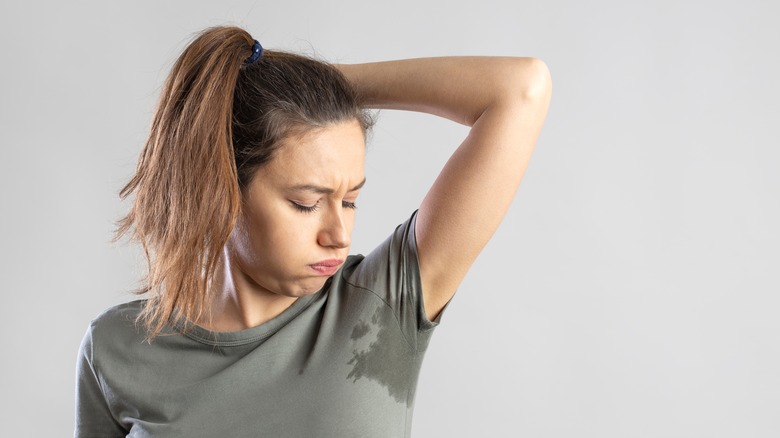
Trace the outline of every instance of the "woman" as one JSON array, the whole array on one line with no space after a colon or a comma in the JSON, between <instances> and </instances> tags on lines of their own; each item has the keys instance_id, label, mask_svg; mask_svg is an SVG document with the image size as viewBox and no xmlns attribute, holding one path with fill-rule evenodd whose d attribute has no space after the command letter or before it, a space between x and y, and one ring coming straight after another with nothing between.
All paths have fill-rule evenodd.
<instances>
[{"instance_id":1,"label":"woman","mask_svg":"<svg viewBox=\"0 0 780 438\"><path fill-rule=\"evenodd\" d=\"M415 59L353 65L332 65L277 51L265 51L245 30L233 27L218 27L204 30L183 52L167 80L137 172L120 195L136 194L132 209L119 225L117 239L134 227L133 237L142 243L149 259L149 273L142 291L149 298L115 306L92 321L80 349L77 379L76 436L177 436L404 437L410 433L417 375L433 329L468 269L500 223L521 180L546 115L551 93L550 75L544 63L534 58L462 57ZM449 160L418 209L369 255L348 256L356 200L364 181L365 136L372 124L367 108L384 108L429 112L472 127L469 134Z\"/></svg>"}]
</instances>

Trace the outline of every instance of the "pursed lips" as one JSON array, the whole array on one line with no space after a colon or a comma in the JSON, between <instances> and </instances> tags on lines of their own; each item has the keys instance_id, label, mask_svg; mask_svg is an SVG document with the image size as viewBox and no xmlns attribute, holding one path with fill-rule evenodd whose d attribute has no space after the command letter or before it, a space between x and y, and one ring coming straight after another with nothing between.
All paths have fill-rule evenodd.
<instances>
[{"instance_id":1,"label":"pursed lips","mask_svg":"<svg viewBox=\"0 0 780 438\"><path fill-rule=\"evenodd\" d=\"M333 275L339 268L342 265L343 261L342 259L329 259L314 263L309 265L313 270L321 275Z\"/></svg>"}]
</instances>

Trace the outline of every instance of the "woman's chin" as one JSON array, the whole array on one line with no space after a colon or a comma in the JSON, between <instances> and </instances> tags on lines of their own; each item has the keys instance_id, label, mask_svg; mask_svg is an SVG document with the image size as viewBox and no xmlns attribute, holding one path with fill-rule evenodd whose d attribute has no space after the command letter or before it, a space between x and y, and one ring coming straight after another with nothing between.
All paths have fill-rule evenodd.
<instances>
[{"instance_id":1,"label":"woman's chin","mask_svg":"<svg viewBox=\"0 0 780 438\"><path fill-rule=\"evenodd\" d=\"M295 297L299 297L306 296L314 294L318 292L322 289L326 282L328 278L324 277L322 278L308 279L304 282L297 284L296 287L290 288L289 290L285 291L284 295Z\"/></svg>"}]
</instances>

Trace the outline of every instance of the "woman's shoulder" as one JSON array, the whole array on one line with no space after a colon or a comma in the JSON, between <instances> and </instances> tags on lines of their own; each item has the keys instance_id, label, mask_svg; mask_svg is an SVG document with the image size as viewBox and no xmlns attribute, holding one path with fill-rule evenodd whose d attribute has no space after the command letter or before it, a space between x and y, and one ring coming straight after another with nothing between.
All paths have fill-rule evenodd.
<instances>
[{"instance_id":1,"label":"woman's shoulder","mask_svg":"<svg viewBox=\"0 0 780 438\"><path fill-rule=\"evenodd\" d=\"M385 240L365 256L361 255L350 256L344 266L343 277L347 282L364 287L379 284L386 287L388 282L394 283L393 279L398 280L402 278L413 279L419 275L419 267L417 259L417 251L414 230L417 211L415 210L408 218L394 228Z\"/></svg>"},{"instance_id":2,"label":"woman's shoulder","mask_svg":"<svg viewBox=\"0 0 780 438\"><path fill-rule=\"evenodd\" d=\"M121 349L134 345L140 345L143 339L142 332L136 322L145 300L136 300L113 306L104 310L91 320L81 343L79 353L81 357L95 367L101 364L111 363L113 358L122 356Z\"/></svg>"},{"instance_id":3,"label":"woman's shoulder","mask_svg":"<svg viewBox=\"0 0 780 438\"><path fill-rule=\"evenodd\" d=\"M97 315L90 323L89 328L92 338L100 338L106 341L110 339L114 340L118 337L125 337L129 336L136 337L139 333L139 328L137 324L137 318L142 309L145 299L140 299L119 304L106 309Z\"/></svg>"},{"instance_id":4,"label":"woman's shoulder","mask_svg":"<svg viewBox=\"0 0 780 438\"><path fill-rule=\"evenodd\" d=\"M124 321L129 319L134 321L140 312L146 300L144 298L115 305L104 310L95 317L92 321L92 325L109 325L114 324L117 322Z\"/></svg>"}]
</instances>

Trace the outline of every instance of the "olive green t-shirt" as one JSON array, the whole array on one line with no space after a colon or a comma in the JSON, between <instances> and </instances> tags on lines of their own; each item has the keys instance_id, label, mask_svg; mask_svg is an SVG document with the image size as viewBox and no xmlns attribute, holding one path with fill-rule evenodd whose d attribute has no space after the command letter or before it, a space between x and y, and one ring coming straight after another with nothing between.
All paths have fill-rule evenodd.
<instances>
[{"instance_id":1,"label":"olive green t-shirt","mask_svg":"<svg viewBox=\"0 0 780 438\"><path fill-rule=\"evenodd\" d=\"M198 326L183 336L168 325L170 335L157 337L151 344L144 342L144 334L132 323L144 303L141 299L108 309L91 322L79 350L77 376L76 437L299 437L338 438L409 437L417 380L424 353L441 313L434 322L427 319L422 300L420 276L414 232L416 212L370 254L349 256L340 270L330 278L319 292L298 299L277 317L259 326L236 332L213 332Z\"/></svg>"}]
</instances>

